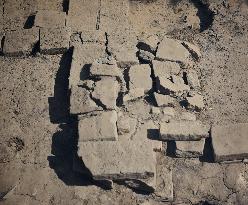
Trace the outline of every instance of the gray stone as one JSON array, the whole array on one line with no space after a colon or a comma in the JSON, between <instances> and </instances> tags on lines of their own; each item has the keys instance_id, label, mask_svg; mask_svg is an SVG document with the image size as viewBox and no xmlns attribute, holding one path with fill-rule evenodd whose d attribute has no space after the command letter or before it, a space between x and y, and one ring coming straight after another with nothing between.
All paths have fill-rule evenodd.
<instances>
[{"instance_id":1,"label":"gray stone","mask_svg":"<svg viewBox=\"0 0 248 205\"><path fill-rule=\"evenodd\" d=\"M116 77L121 76L121 72L119 68L117 66L116 62L106 63L100 63L96 61L94 61L91 66L90 69L90 74L93 76L114 76Z\"/></svg>"},{"instance_id":2,"label":"gray stone","mask_svg":"<svg viewBox=\"0 0 248 205\"><path fill-rule=\"evenodd\" d=\"M194 70L191 69L187 71L187 78L188 84L191 88L196 89L200 88L200 81L199 81L197 72Z\"/></svg>"},{"instance_id":3,"label":"gray stone","mask_svg":"<svg viewBox=\"0 0 248 205\"><path fill-rule=\"evenodd\" d=\"M105 46L106 41L106 37L105 32L97 30L95 31L89 30L86 30L82 31L80 35L83 42L84 43L95 43L104 44Z\"/></svg>"},{"instance_id":4,"label":"gray stone","mask_svg":"<svg viewBox=\"0 0 248 205\"><path fill-rule=\"evenodd\" d=\"M161 112L160 108L156 107L151 107L151 113L157 115L159 115Z\"/></svg>"},{"instance_id":5,"label":"gray stone","mask_svg":"<svg viewBox=\"0 0 248 205\"><path fill-rule=\"evenodd\" d=\"M185 41L182 43L184 47L188 49L194 59L198 60L200 59L202 55L201 56L200 48L195 45L192 44L188 42Z\"/></svg>"},{"instance_id":6,"label":"gray stone","mask_svg":"<svg viewBox=\"0 0 248 205\"><path fill-rule=\"evenodd\" d=\"M70 105L70 113L73 114L81 114L99 110L102 110L102 108L98 106L97 105L91 98L90 95L91 95L89 91L85 88L76 86L74 86L71 88Z\"/></svg>"},{"instance_id":7,"label":"gray stone","mask_svg":"<svg viewBox=\"0 0 248 205\"><path fill-rule=\"evenodd\" d=\"M248 145L247 141L248 133L248 123L236 123L238 124L218 125L214 125L211 130L212 144L215 160L216 162L225 161L238 160L242 160L248 157Z\"/></svg>"},{"instance_id":8,"label":"gray stone","mask_svg":"<svg viewBox=\"0 0 248 205\"><path fill-rule=\"evenodd\" d=\"M105 77L107 78L101 78L101 80L96 82L95 85L94 90L92 93L92 98L96 100L101 102L102 105L100 105L106 109L115 109L116 107L116 102L118 95L119 90L118 87L118 83L115 78L109 78Z\"/></svg>"},{"instance_id":9,"label":"gray stone","mask_svg":"<svg viewBox=\"0 0 248 205\"><path fill-rule=\"evenodd\" d=\"M158 94L159 93L154 93L154 98L155 96L156 103L158 107L174 107L176 103L175 99L168 95Z\"/></svg>"},{"instance_id":10,"label":"gray stone","mask_svg":"<svg viewBox=\"0 0 248 205\"><path fill-rule=\"evenodd\" d=\"M106 56L105 50L105 46L98 44L91 43L89 44L84 44L80 46L75 46L73 50L72 60L71 65L69 80L69 88L70 88L74 85L82 84L81 83L81 81L87 79L88 77L90 65L96 59L102 58Z\"/></svg>"},{"instance_id":11,"label":"gray stone","mask_svg":"<svg viewBox=\"0 0 248 205\"><path fill-rule=\"evenodd\" d=\"M176 150L175 154L177 157L188 158L196 158L202 156L203 154L204 147L205 143L205 139L202 139L198 141L176 141Z\"/></svg>"},{"instance_id":12,"label":"gray stone","mask_svg":"<svg viewBox=\"0 0 248 205\"><path fill-rule=\"evenodd\" d=\"M15 31L7 32L5 38L3 49L4 54L9 56L13 56L30 55L32 52L34 47L37 43L39 39L39 29L35 28L31 28L33 29L23 29Z\"/></svg>"},{"instance_id":13,"label":"gray stone","mask_svg":"<svg viewBox=\"0 0 248 205\"><path fill-rule=\"evenodd\" d=\"M161 124L160 129L160 139L163 140L177 140L181 141L194 140L200 140L201 138L205 138L209 137L209 127L205 125L204 125L199 121L191 122L183 121L181 122L177 122L165 123Z\"/></svg>"},{"instance_id":14,"label":"gray stone","mask_svg":"<svg viewBox=\"0 0 248 205\"><path fill-rule=\"evenodd\" d=\"M165 37L163 39L158 46L158 49L156 54L156 58L160 60L168 61L172 61L179 62L184 64L188 64L189 60L190 53L188 51L182 44L181 41L176 40Z\"/></svg>"},{"instance_id":15,"label":"gray stone","mask_svg":"<svg viewBox=\"0 0 248 205\"><path fill-rule=\"evenodd\" d=\"M118 134L121 135L126 134L124 133L129 133L131 128L130 129L129 117L125 116L121 116L123 117L119 117L117 121Z\"/></svg>"},{"instance_id":16,"label":"gray stone","mask_svg":"<svg viewBox=\"0 0 248 205\"><path fill-rule=\"evenodd\" d=\"M153 60L152 63L153 68L155 77L158 78L162 77L163 76L168 78L172 75L178 75L181 69L179 64L175 62L165 61L161 61Z\"/></svg>"},{"instance_id":17,"label":"gray stone","mask_svg":"<svg viewBox=\"0 0 248 205\"><path fill-rule=\"evenodd\" d=\"M168 94L174 97L181 96L186 93L190 90L190 87L188 85L180 83L175 83L173 82L169 79L165 77L160 77L160 78L156 80L156 84L158 92L162 94L168 95Z\"/></svg>"},{"instance_id":18,"label":"gray stone","mask_svg":"<svg viewBox=\"0 0 248 205\"><path fill-rule=\"evenodd\" d=\"M196 121L196 115L192 113L188 112L182 112L180 116L180 120L192 121Z\"/></svg>"},{"instance_id":19,"label":"gray stone","mask_svg":"<svg viewBox=\"0 0 248 205\"><path fill-rule=\"evenodd\" d=\"M117 121L117 115L116 111L107 111L105 112L100 112L96 115L90 116L91 117L87 116L85 118L81 118L79 121L78 126L79 138L78 140L80 144L80 142L95 141L114 141L118 139L116 123ZM81 147L78 148L81 149Z\"/></svg>"},{"instance_id":20,"label":"gray stone","mask_svg":"<svg viewBox=\"0 0 248 205\"><path fill-rule=\"evenodd\" d=\"M163 110L163 114L166 115L173 117L175 117L175 109L171 107L164 107Z\"/></svg>"},{"instance_id":21,"label":"gray stone","mask_svg":"<svg viewBox=\"0 0 248 205\"><path fill-rule=\"evenodd\" d=\"M154 177L156 170L156 160L152 148L148 143L144 143L137 141L127 140L129 141L119 141L79 142L78 147L78 156L82 158L84 164L90 171L94 179L100 180L101 179L146 179Z\"/></svg>"},{"instance_id":22,"label":"gray stone","mask_svg":"<svg viewBox=\"0 0 248 205\"><path fill-rule=\"evenodd\" d=\"M63 1L59 0L54 0L50 1L44 0L38 0L36 1L37 5L37 9L40 10L49 10L62 12L63 10Z\"/></svg>"},{"instance_id":23,"label":"gray stone","mask_svg":"<svg viewBox=\"0 0 248 205\"><path fill-rule=\"evenodd\" d=\"M140 39L139 39L138 43L138 47L142 50L150 52L154 54L156 53L157 48L159 41L158 37L155 35L149 35L151 36L143 37Z\"/></svg>"},{"instance_id":24,"label":"gray stone","mask_svg":"<svg viewBox=\"0 0 248 205\"><path fill-rule=\"evenodd\" d=\"M70 29L66 27L61 27L57 28L41 28L40 31L40 47L41 53L48 54L61 54L66 52L69 47L70 35Z\"/></svg>"},{"instance_id":25,"label":"gray stone","mask_svg":"<svg viewBox=\"0 0 248 205\"><path fill-rule=\"evenodd\" d=\"M149 65L147 64L143 64L141 65L135 65L130 67L129 72L129 88L130 90L140 88L140 89L144 89L144 92L148 92L151 88L152 90L152 80L150 76L151 74L151 69Z\"/></svg>"},{"instance_id":26,"label":"gray stone","mask_svg":"<svg viewBox=\"0 0 248 205\"><path fill-rule=\"evenodd\" d=\"M123 101L126 102L130 101L135 100L144 96L145 94L145 92L143 88L137 88L129 90L129 92L123 97Z\"/></svg>"},{"instance_id":27,"label":"gray stone","mask_svg":"<svg viewBox=\"0 0 248 205\"><path fill-rule=\"evenodd\" d=\"M190 97L186 97L187 104L187 108L191 110L199 111L203 109L205 107L204 103L204 99L202 95L198 94L193 95L195 96Z\"/></svg>"},{"instance_id":28,"label":"gray stone","mask_svg":"<svg viewBox=\"0 0 248 205\"><path fill-rule=\"evenodd\" d=\"M63 12L48 10L39 10L36 15L34 24L36 27L45 28L54 28L67 26L65 25L66 19L66 14L67 13Z\"/></svg>"},{"instance_id":29,"label":"gray stone","mask_svg":"<svg viewBox=\"0 0 248 205\"><path fill-rule=\"evenodd\" d=\"M150 53L149 51L139 50L139 58L143 60L143 61L150 62L155 58L154 54Z\"/></svg>"}]
</instances>

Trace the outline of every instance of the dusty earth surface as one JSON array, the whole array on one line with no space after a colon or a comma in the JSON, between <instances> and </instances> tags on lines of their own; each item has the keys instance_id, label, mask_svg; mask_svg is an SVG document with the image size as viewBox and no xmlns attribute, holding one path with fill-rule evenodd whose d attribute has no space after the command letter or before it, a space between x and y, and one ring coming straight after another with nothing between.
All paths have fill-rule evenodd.
<instances>
[{"instance_id":1,"label":"dusty earth surface","mask_svg":"<svg viewBox=\"0 0 248 205\"><path fill-rule=\"evenodd\" d=\"M240 204L244 205L248 204L248 166L244 163L225 164L213 163L210 150L206 150L206 158L200 159L178 159L169 157L162 153L158 156L158 173L163 175L163 168L167 166L173 167L173 178L174 198L173 202L164 202L153 194L136 192L126 186L115 184L112 190L105 189L83 175L75 173L72 168L76 132L74 120L69 117L68 107L69 101L67 93L70 68L70 51L63 55L43 55L38 53L34 56L26 57L12 57L0 56L1 77L0 82L0 137L0 204L18 205L49 204L53 205L106 204L192 204ZM154 34L161 36L165 34L177 39L193 42L201 48L202 58L196 69L200 75L201 85L206 107L197 117L208 124L222 124L248 121L248 71L247 67L248 23L248 2L235 0L223 1L206 0L178 1L150 0L144 1L133 0L129 2L130 8L129 20L134 29L137 36L143 33ZM81 43L75 36L72 40L72 44Z\"/></svg>"}]
</instances>

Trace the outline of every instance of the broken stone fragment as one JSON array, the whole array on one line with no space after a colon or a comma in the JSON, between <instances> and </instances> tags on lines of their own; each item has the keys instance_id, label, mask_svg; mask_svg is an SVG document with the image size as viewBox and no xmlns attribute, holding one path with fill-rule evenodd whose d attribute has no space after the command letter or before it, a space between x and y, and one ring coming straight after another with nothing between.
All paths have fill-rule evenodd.
<instances>
[{"instance_id":1,"label":"broken stone fragment","mask_svg":"<svg viewBox=\"0 0 248 205\"><path fill-rule=\"evenodd\" d=\"M82 31L82 33L80 35L83 42L84 43L95 43L104 44L106 43L106 39L105 32L97 30L84 30L86 31Z\"/></svg>"},{"instance_id":2,"label":"broken stone fragment","mask_svg":"<svg viewBox=\"0 0 248 205\"><path fill-rule=\"evenodd\" d=\"M92 173L93 179L98 180L111 179L109 180L128 179L148 179L154 177L156 170L156 159L153 153L153 150L150 144L137 141L128 140L126 141L109 141L87 142L79 142L78 147L78 155L82 160L86 168Z\"/></svg>"},{"instance_id":3,"label":"broken stone fragment","mask_svg":"<svg viewBox=\"0 0 248 205\"><path fill-rule=\"evenodd\" d=\"M190 89L191 88L187 85L182 83L175 83L173 82L169 79L165 77L160 77L160 78L156 80L156 84L158 92L165 95L170 95L174 97L182 96L183 94L187 93Z\"/></svg>"},{"instance_id":4,"label":"broken stone fragment","mask_svg":"<svg viewBox=\"0 0 248 205\"><path fill-rule=\"evenodd\" d=\"M214 125L211 130L212 144L214 155L215 161L218 162L224 161L241 160L248 158L248 145L247 141L248 135L248 123L238 123L236 124L218 125Z\"/></svg>"},{"instance_id":5,"label":"broken stone fragment","mask_svg":"<svg viewBox=\"0 0 248 205\"><path fill-rule=\"evenodd\" d=\"M117 121L117 115L116 111L107 111L105 112L100 112L96 115L91 116L87 116L79 120L78 125L79 138L78 140L79 142L96 141L114 141L118 139L116 123Z\"/></svg>"},{"instance_id":6,"label":"broken stone fragment","mask_svg":"<svg viewBox=\"0 0 248 205\"><path fill-rule=\"evenodd\" d=\"M182 45L181 41L164 37L163 39L158 46L156 57L158 60L167 61L172 61L179 62L184 64L188 64L189 60L190 54L186 48Z\"/></svg>"},{"instance_id":7,"label":"broken stone fragment","mask_svg":"<svg viewBox=\"0 0 248 205\"><path fill-rule=\"evenodd\" d=\"M175 154L177 157L188 158L196 158L202 156L203 156L203 152L205 143L205 139L202 139L198 141L176 141L176 147Z\"/></svg>"},{"instance_id":8,"label":"broken stone fragment","mask_svg":"<svg viewBox=\"0 0 248 205\"><path fill-rule=\"evenodd\" d=\"M116 102L118 95L119 89L119 85L115 78L114 78L104 77L106 78L101 78L101 80L95 82L95 85L94 90L92 93L91 97L99 103L101 107L102 107L105 109L115 109L116 107Z\"/></svg>"},{"instance_id":9,"label":"broken stone fragment","mask_svg":"<svg viewBox=\"0 0 248 205\"><path fill-rule=\"evenodd\" d=\"M159 115L161 113L160 108L156 107L151 107L151 113L154 114Z\"/></svg>"},{"instance_id":10,"label":"broken stone fragment","mask_svg":"<svg viewBox=\"0 0 248 205\"><path fill-rule=\"evenodd\" d=\"M158 78L163 76L168 78L172 75L176 75L179 74L180 70L180 66L179 64L175 62L165 61L161 61L153 60L152 63L153 68L155 77Z\"/></svg>"},{"instance_id":11,"label":"broken stone fragment","mask_svg":"<svg viewBox=\"0 0 248 205\"><path fill-rule=\"evenodd\" d=\"M182 114L181 112L180 120L192 121L196 121L196 115L192 113L188 112L183 112Z\"/></svg>"},{"instance_id":12,"label":"broken stone fragment","mask_svg":"<svg viewBox=\"0 0 248 205\"><path fill-rule=\"evenodd\" d=\"M184 79L180 76L176 75L172 75L171 78L173 83L181 85L185 84Z\"/></svg>"},{"instance_id":13,"label":"broken stone fragment","mask_svg":"<svg viewBox=\"0 0 248 205\"><path fill-rule=\"evenodd\" d=\"M152 35L150 36L141 38L138 42L138 46L137 47L142 50L147 51L154 54L156 53L157 48L159 41L158 37L156 35Z\"/></svg>"},{"instance_id":14,"label":"broken stone fragment","mask_svg":"<svg viewBox=\"0 0 248 205\"><path fill-rule=\"evenodd\" d=\"M192 44L188 42L185 41L182 43L184 47L188 49L194 59L198 60L200 59L202 55L201 56L200 48L195 45Z\"/></svg>"},{"instance_id":15,"label":"broken stone fragment","mask_svg":"<svg viewBox=\"0 0 248 205\"><path fill-rule=\"evenodd\" d=\"M113 60L109 60L109 61L102 59L103 60L98 60L93 62L90 68L90 72L91 76L110 76L117 77L121 75L121 73L118 67L117 66L116 62ZM101 62L102 61L104 62Z\"/></svg>"},{"instance_id":16,"label":"broken stone fragment","mask_svg":"<svg viewBox=\"0 0 248 205\"><path fill-rule=\"evenodd\" d=\"M94 111L98 111L104 109L96 105L96 103L92 100L90 96L90 92L85 88L76 86L74 86L71 88L70 105L70 113L73 114L82 114Z\"/></svg>"},{"instance_id":17,"label":"broken stone fragment","mask_svg":"<svg viewBox=\"0 0 248 205\"><path fill-rule=\"evenodd\" d=\"M190 97L186 97L187 104L187 108L191 110L199 111L203 109L205 107L204 103L204 99L202 95L198 94L193 95L195 96Z\"/></svg>"},{"instance_id":18,"label":"broken stone fragment","mask_svg":"<svg viewBox=\"0 0 248 205\"><path fill-rule=\"evenodd\" d=\"M163 110L163 114L166 115L170 116L171 117L175 117L175 109L171 107L164 107Z\"/></svg>"},{"instance_id":19,"label":"broken stone fragment","mask_svg":"<svg viewBox=\"0 0 248 205\"><path fill-rule=\"evenodd\" d=\"M154 54L150 53L149 51L139 50L139 58L144 61L146 62L150 62L155 58Z\"/></svg>"},{"instance_id":20,"label":"broken stone fragment","mask_svg":"<svg viewBox=\"0 0 248 205\"><path fill-rule=\"evenodd\" d=\"M17 56L28 55L32 54L34 48L38 42L39 40L39 29L35 28L31 28L33 29L24 29L13 31L7 32L5 36L5 39L3 47L3 53L8 56Z\"/></svg>"},{"instance_id":21,"label":"broken stone fragment","mask_svg":"<svg viewBox=\"0 0 248 205\"><path fill-rule=\"evenodd\" d=\"M160 107L174 107L176 103L175 99L168 95L164 95L156 93L154 93L154 97L156 101L157 106Z\"/></svg>"},{"instance_id":22,"label":"broken stone fragment","mask_svg":"<svg viewBox=\"0 0 248 205\"><path fill-rule=\"evenodd\" d=\"M46 54L61 54L66 52L69 47L70 35L70 29L66 27L61 27L57 28L41 28L40 31L40 49L41 53Z\"/></svg>"},{"instance_id":23,"label":"broken stone fragment","mask_svg":"<svg viewBox=\"0 0 248 205\"><path fill-rule=\"evenodd\" d=\"M205 138L209 137L209 130L208 126L202 124L200 121L190 122L184 121L186 122L181 121L183 122L175 122L165 123L161 124L160 129L160 139L163 140L167 141L168 140L176 140L183 141L192 140L192 141L196 140L200 140L201 138Z\"/></svg>"},{"instance_id":24,"label":"broken stone fragment","mask_svg":"<svg viewBox=\"0 0 248 205\"><path fill-rule=\"evenodd\" d=\"M151 69L149 65L147 64L144 64L140 65L135 65L130 67L129 72L129 90L137 89L138 88L143 89L145 93L152 89L152 80L150 76L151 76Z\"/></svg>"},{"instance_id":25,"label":"broken stone fragment","mask_svg":"<svg viewBox=\"0 0 248 205\"><path fill-rule=\"evenodd\" d=\"M66 13L64 12L55 11L51 10L39 10L36 15L35 18L34 24L36 27L45 28L50 28L65 27L66 17Z\"/></svg>"},{"instance_id":26,"label":"broken stone fragment","mask_svg":"<svg viewBox=\"0 0 248 205\"><path fill-rule=\"evenodd\" d=\"M121 116L123 117L119 117L117 121L118 134L121 135L126 134L124 133L128 133L130 132L130 128L129 117Z\"/></svg>"},{"instance_id":27,"label":"broken stone fragment","mask_svg":"<svg viewBox=\"0 0 248 205\"><path fill-rule=\"evenodd\" d=\"M146 94L145 93L143 88L138 88L134 89L129 90L129 92L123 97L123 101L126 102L131 101L142 97Z\"/></svg>"},{"instance_id":28,"label":"broken stone fragment","mask_svg":"<svg viewBox=\"0 0 248 205\"><path fill-rule=\"evenodd\" d=\"M197 72L194 70L191 69L187 71L187 80L188 84L191 88L196 89L200 88L200 81L199 81Z\"/></svg>"},{"instance_id":29,"label":"broken stone fragment","mask_svg":"<svg viewBox=\"0 0 248 205\"><path fill-rule=\"evenodd\" d=\"M80 87L86 88L88 90L93 90L95 85L95 82L92 80L83 80L79 82L78 85Z\"/></svg>"}]
</instances>

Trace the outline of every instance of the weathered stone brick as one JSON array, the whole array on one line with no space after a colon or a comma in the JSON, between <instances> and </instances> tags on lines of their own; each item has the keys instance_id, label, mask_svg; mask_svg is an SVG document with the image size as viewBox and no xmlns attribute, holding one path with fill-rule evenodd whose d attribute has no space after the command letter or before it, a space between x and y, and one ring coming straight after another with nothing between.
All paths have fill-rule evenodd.
<instances>
[{"instance_id":1,"label":"weathered stone brick","mask_svg":"<svg viewBox=\"0 0 248 205\"><path fill-rule=\"evenodd\" d=\"M117 121L117 115L116 111L108 111L104 112L100 112L96 115L90 116L91 117L88 116L79 120L78 126L79 138L78 140L80 144L80 142L95 141L114 141L118 139L116 123ZM81 147L78 148L81 149ZM87 152L86 149L85 152Z\"/></svg>"},{"instance_id":2,"label":"weathered stone brick","mask_svg":"<svg viewBox=\"0 0 248 205\"><path fill-rule=\"evenodd\" d=\"M248 158L248 145L247 141L248 135L248 123L239 123L235 124L219 125L214 125L211 130L212 144L215 160L217 162L223 161L238 160L242 160L246 158Z\"/></svg>"},{"instance_id":3,"label":"weathered stone brick","mask_svg":"<svg viewBox=\"0 0 248 205\"><path fill-rule=\"evenodd\" d=\"M171 75L175 75L179 74L180 70L180 66L179 64L175 62L165 61L161 61L153 60L152 62L154 73L154 74L156 78L165 77L169 78Z\"/></svg>"},{"instance_id":4,"label":"weathered stone brick","mask_svg":"<svg viewBox=\"0 0 248 205\"><path fill-rule=\"evenodd\" d=\"M66 52L69 47L70 35L70 29L66 27L61 27L57 28L41 28L40 31L40 47L41 53L48 54L58 54Z\"/></svg>"},{"instance_id":5,"label":"weathered stone brick","mask_svg":"<svg viewBox=\"0 0 248 205\"><path fill-rule=\"evenodd\" d=\"M50 10L63 12L64 8L63 10L63 2L65 1L61 0L53 0L49 1L45 0L36 0L37 8L39 10Z\"/></svg>"},{"instance_id":6,"label":"weathered stone brick","mask_svg":"<svg viewBox=\"0 0 248 205\"><path fill-rule=\"evenodd\" d=\"M177 122L165 123L161 124L160 129L160 139L163 140L177 140L181 141L194 140L200 140L201 138L205 138L209 137L209 127L205 125L198 121L192 122L183 121L181 122Z\"/></svg>"},{"instance_id":7,"label":"weathered stone brick","mask_svg":"<svg viewBox=\"0 0 248 205\"><path fill-rule=\"evenodd\" d=\"M63 12L48 10L40 10L36 13L34 25L37 27L44 28L49 28L51 27L54 28L67 26L65 25L66 19L66 14L67 13Z\"/></svg>"},{"instance_id":8,"label":"weathered stone brick","mask_svg":"<svg viewBox=\"0 0 248 205\"><path fill-rule=\"evenodd\" d=\"M138 48L142 50L150 52L154 54L155 54L158 46L159 40L157 36L155 35L151 35L149 36L145 36L140 38L138 42Z\"/></svg>"},{"instance_id":9,"label":"weathered stone brick","mask_svg":"<svg viewBox=\"0 0 248 205\"><path fill-rule=\"evenodd\" d=\"M4 54L10 56L16 56L27 55L31 54L34 47L37 43L39 40L39 29L35 28L31 28L33 29L23 29L15 31L7 32L5 38L3 49Z\"/></svg>"},{"instance_id":10,"label":"weathered stone brick","mask_svg":"<svg viewBox=\"0 0 248 205\"><path fill-rule=\"evenodd\" d=\"M197 72L194 70L191 69L187 71L187 79L188 83L191 88L196 89L200 88L200 81L199 81Z\"/></svg>"},{"instance_id":11,"label":"weathered stone brick","mask_svg":"<svg viewBox=\"0 0 248 205\"><path fill-rule=\"evenodd\" d=\"M107 76L118 77L122 75L121 71L120 70L117 65L116 61L112 60L113 61L104 62L102 63L98 61L100 60L97 60L93 62L90 68L90 74L93 76Z\"/></svg>"},{"instance_id":12,"label":"weathered stone brick","mask_svg":"<svg viewBox=\"0 0 248 205\"><path fill-rule=\"evenodd\" d=\"M169 95L165 95L156 93L154 93L155 100L158 107L174 107L176 104L176 100L170 96Z\"/></svg>"},{"instance_id":13,"label":"weathered stone brick","mask_svg":"<svg viewBox=\"0 0 248 205\"><path fill-rule=\"evenodd\" d=\"M187 108L193 110L199 111L203 109L205 107L204 103L204 99L202 95L198 94L196 94L190 97L186 97L187 104Z\"/></svg>"},{"instance_id":14,"label":"weathered stone brick","mask_svg":"<svg viewBox=\"0 0 248 205\"><path fill-rule=\"evenodd\" d=\"M127 140L129 141L118 141L84 142L80 142L78 145L78 156L82 158L84 164L90 171L94 179L98 180L103 179L146 179L154 177L156 169L156 160L152 148L148 143L144 143L137 141Z\"/></svg>"},{"instance_id":15,"label":"weathered stone brick","mask_svg":"<svg viewBox=\"0 0 248 205\"><path fill-rule=\"evenodd\" d=\"M188 112L182 112L180 116L180 120L192 121L196 121L196 115L192 113Z\"/></svg>"}]
</instances>

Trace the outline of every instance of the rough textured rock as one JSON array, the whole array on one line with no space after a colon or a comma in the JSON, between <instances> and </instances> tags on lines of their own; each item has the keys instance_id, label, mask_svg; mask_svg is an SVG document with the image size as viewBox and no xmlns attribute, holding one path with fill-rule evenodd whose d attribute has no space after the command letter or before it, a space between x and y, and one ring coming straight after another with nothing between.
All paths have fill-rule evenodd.
<instances>
[{"instance_id":1,"label":"rough textured rock","mask_svg":"<svg viewBox=\"0 0 248 205\"><path fill-rule=\"evenodd\" d=\"M137 88L129 90L129 92L123 97L123 101L126 102L131 101L142 97L146 94L145 93L143 88Z\"/></svg>"},{"instance_id":2,"label":"rough textured rock","mask_svg":"<svg viewBox=\"0 0 248 205\"><path fill-rule=\"evenodd\" d=\"M91 95L89 91L85 88L76 86L74 86L71 88L70 105L70 113L73 114L81 114L99 110L101 110L104 108L99 107L92 99L90 96Z\"/></svg>"},{"instance_id":3,"label":"rough textured rock","mask_svg":"<svg viewBox=\"0 0 248 205\"><path fill-rule=\"evenodd\" d=\"M153 68L155 77L158 78L162 77L163 76L168 78L172 75L176 75L179 74L180 70L180 65L177 63L176 62L164 61L153 60L152 63Z\"/></svg>"},{"instance_id":4,"label":"rough textured rock","mask_svg":"<svg viewBox=\"0 0 248 205\"><path fill-rule=\"evenodd\" d=\"M121 116L123 117L119 117L117 121L118 134L121 135L126 134L124 133L129 133L131 128L130 127L130 118L128 117Z\"/></svg>"},{"instance_id":5,"label":"rough textured rock","mask_svg":"<svg viewBox=\"0 0 248 205\"><path fill-rule=\"evenodd\" d=\"M150 76L151 74L151 69L149 65L145 64L141 65L135 65L130 67L129 72L129 90L138 89L136 88L142 89L145 91L143 92L148 92L152 87L152 80Z\"/></svg>"},{"instance_id":6,"label":"rough textured rock","mask_svg":"<svg viewBox=\"0 0 248 205\"><path fill-rule=\"evenodd\" d=\"M199 89L200 87L200 82L198 78L198 75L196 71L192 69L191 69L187 71L187 81L189 86L194 89Z\"/></svg>"},{"instance_id":7,"label":"rough textured rock","mask_svg":"<svg viewBox=\"0 0 248 205\"><path fill-rule=\"evenodd\" d=\"M63 8L64 4L63 6L63 1L59 0L54 0L50 1L44 0L38 0L36 1L37 5L37 9L40 10L49 10L63 12L64 9Z\"/></svg>"},{"instance_id":8,"label":"rough textured rock","mask_svg":"<svg viewBox=\"0 0 248 205\"><path fill-rule=\"evenodd\" d=\"M186 97L187 104L187 108L193 110L199 111L203 109L205 107L204 103L204 99L202 95L198 94L193 95L195 96L190 97Z\"/></svg>"},{"instance_id":9,"label":"rough textured rock","mask_svg":"<svg viewBox=\"0 0 248 205\"><path fill-rule=\"evenodd\" d=\"M211 130L212 144L213 149L216 162L233 160L237 160L244 159L248 157L248 146L247 141L248 127L248 123L236 123L238 124L218 125L214 125Z\"/></svg>"},{"instance_id":10,"label":"rough textured rock","mask_svg":"<svg viewBox=\"0 0 248 205\"><path fill-rule=\"evenodd\" d=\"M118 87L118 83L115 78L111 78L105 77L106 78L101 78L101 80L96 82L95 83L94 91L92 93L92 98L100 102L103 107L107 109L115 109L116 107L116 102L118 95L119 90Z\"/></svg>"},{"instance_id":11,"label":"rough textured rock","mask_svg":"<svg viewBox=\"0 0 248 205\"><path fill-rule=\"evenodd\" d=\"M108 61L107 63L103 63L96 61L94 62L93 62L90 68L90 74L93 76L114 76L116 77L121 76L121 73L115 61Z\"/></svg>"},{"instance_id":12,"label":"rough textured rock","mask_svg":"<svg viewBox=\"0 0 248 205\"><path fill-rule=\"evenodd\" d=\"M205 138L209 137L209 127L205 125L198 121L192 122L185 122L181 121L183 122L177 122L165 123L161 124L160 129L160 139L163 140L177 140L181 141L194 140L200 140L201 138Z\"/></svg>"},{"instance_id":13,"label":"rough textured rock","mask_svg":"<svg viewBox=\"0 0 248 205\"><path fill-rule=\"evenodd\" d=\"M149 35L151 36L141 37L143 38L139 39L138 44L138 48L142 50L147 51L151 53L155 54L158 46L159 40L157 36L155 35Z\"/></svg>"},{"instance_id":14,"label":"rough textured rock","mask_svg":"<svg viewBox=\"0 0 248 205\"><path fill-rule=\"evenodd\" d=\"M188 112L182 112L180 116L180 120L192 121L196 121L196 115L192 113Z\"/></svg>"},{"instance_id":15,"label":"rough textured rock","mask_svg":"<svg viewBox=\"0 0 248 205\"><path fill-rule=\"evenodd\" d=\"M84 164L90 171L94 179L128 179L126 178L135 179L147 179L155 176L155 169L156 160L154 156L152 148L149 144L136 141L122 141L82 142L78 143L78 156L82 158Z\"/></svg>"},{"instance_id":16,"label":"rough textured rock","mask_svg":"<svg viewBox=\"0 0 248 205\"><path fill-rule=\"evenodd\" d=\"M202 55L201 56L200 48L195 45L192 44L188 42L184 41L182 44L188 49L194 59L198 60L200 59Z\"/></svg>"},{"instance_id":17,"label":"rough textured rock","mask_svg":"<svg viewBox=\"0 0 248 205\"><path fill-rule=\"evenodd\" d=\"M36 15L34 24L36 27L45 28L54 28L67 26L65 25L66 19L66 13L64 12L55 11L51 10L39 10Z\"/></svg>"},{"instance_id":18,"label":"rough textured rock","mask_svg":"<svg viewBox=\"0 0 248 205\"><path fill-rule=\"evenodd\" d=\"M172 61L179 62L184 64L188 64L190 55L188 51L182 44L180 41L164 37L162 41L160 43L156 54L156 58L160 60L168 61Z\"/></svg>"},{"instance_id":19,"label":"rough textured rock","mask_svg":"<svg viewBox=\"0 0 248 205\"><path fill-rule=\"evenodd\" d=\"M176 113L174 108L170 107L164 107L163 110L163 114L169 116L174 117Z\"/></svg>"},{"instance_id":20,"label":"rough textured rock","mask_svg":"<svg viewBox=\"0 0 248 205\"><path fill-rule=\"evenodd\" d=\"M154 54L150 53L149 51L139 50L139 58L144 61L146 62L150 62L155 58Z\"/></svg>"},{"instance_id":21,"label":"rough textured rock","mask_svg":"<svg viewBox=\"0 0 248 205\"><path fill-rule=\"evenodd\" d=\"M114 141L118 139L116 123L117 121L117 113L114 111L107 111L105 112L100 112L96 114L98 115L87 116L84 118L80 119L78 125L79 138L78 140L80 144L80 142L95 141ZM79 149L81 149L81 145L79 145ZM86 150L83 151L86 152ZM97 142L92 142L95 143Z\"/></svg>"},{"instance_id":22,"label":"rough textured rock","mask_svg":"<svg viewBox=\"0 0 248 205\"><path fill-rule=\"evenodd\" d=\"M40 52L46 54L56 54L65 53L69 47L70 35L70 29L69 29L66 27L61 27L57 28L41 28L40 31Z\"/></svg>"},{"instance_id":23,"label":"rough textured rock","mask_svg":"<svg viewBox=\"0 0 248 205\"><path fill-rule=\"evenodd\" d=\"M205 139L202 139L198 141L176 141L176 146L175 155L178 157L188 158L192 158L199 157L203 155L204 146L205 142Z\"/></svg>"},{"instance_id":24,"label":"rough textured rock","mask_svg":"<svg viewBox=\"0 0 248 205\"><path fill-rule=\"evenodd\" d=\"M30 55L32 52L39 39L39 30L36 28L32 28L34 29L23 29L15 31L7 32L5 38L3 49L4 54L9 56L13 56Z\"/></svg>"},{"instance_id":25,"label":"rough textured rock","mask_svg":"<svg viewBox=\"0 0 248 205\"><path fill-rule=\"evenodd\" d=\"M80 36L81 38L83 43L93 43L106 44L106 37L105 32L98 30L94 31L90 30L86 30L82 31Z\"/></svg>"}]
</instances>

